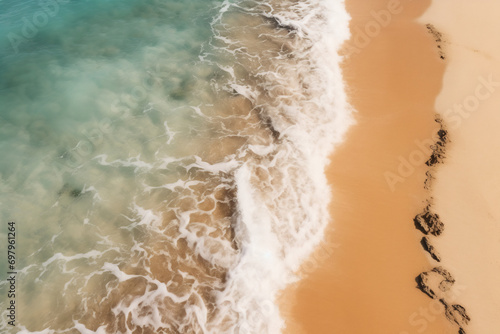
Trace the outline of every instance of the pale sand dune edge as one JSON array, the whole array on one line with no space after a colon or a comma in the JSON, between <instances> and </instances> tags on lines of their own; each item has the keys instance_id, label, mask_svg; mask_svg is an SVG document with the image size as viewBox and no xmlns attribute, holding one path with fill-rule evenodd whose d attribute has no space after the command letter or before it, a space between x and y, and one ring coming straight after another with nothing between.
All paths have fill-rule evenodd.
<instances>
[{"instance_id":1,"label":"pale sand dune edge","mask_svg":"<svg viewBox=\"0 0 500 334\"><path fill-rule=\"evenodd\" d=\"M500 276L500 208L500 137L497 130L500 124L500 48L496 32L500 30L497 14L500 10L500 2L492 0L485 0L480 2L441 0L435 1L420 21L432 24L441 34L442 44L447 60L447 67L444 77L442 90L436 101L436 109L447 127L448 141L444 163L434 167L431 192L433 210L438 213L444 225L443 233L431 242L442 258L441 264L451 272L460 288L457 300L466 307L470 320L466 330L467 334L498 333L500 329L500 290L498 283Z\"/></svg>"}]
</instances>

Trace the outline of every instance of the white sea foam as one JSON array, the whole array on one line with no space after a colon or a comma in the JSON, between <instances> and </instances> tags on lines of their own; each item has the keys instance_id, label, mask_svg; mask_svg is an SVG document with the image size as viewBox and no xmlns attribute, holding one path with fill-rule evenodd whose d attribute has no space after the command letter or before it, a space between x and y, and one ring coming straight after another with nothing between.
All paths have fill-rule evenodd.
<instances>
[{"instance_id":1,"label":"white sea foam","mask_svg":"<svg viewBox=\"0 0 500 334\"><path fill-rule=\"evenodd\" d=\"M349 19L341 1L320 1L292 2L274 6L274 2L262 4L263 12L253 11L251 15L263 15L276 20L281 26L285 26L298 36L292 43L291 52L296 60L289 63L278 58L270 69L256 73L262 78L256 88L230 71L233 81L228 85L257 105L268 102L262 106L273 127L279 134L279 141L270 145L249 145L246 149L258 155L259 159L247 158L242 166L237 168L235 175L238 213L234 229L239 245L238 258L230 269L224 290L219 293L217 299L218 315L207 324L209 333L279 333L285 325L276 304L277 293L296 278L294 273L320 242L329 219L327 206L330 200L330 192L324 172L329 156L352 122L351 111L346 101L338 54L339 46L349 37L348 23ZM236 53L244 42L231 40L226 35L220 36L226 52ZM259 168L267 171L272 183L255 176ZM259 90L264 86L269 97L263 99ZM222 7L224 12L231 12L227 2ZM225 19L222 15L216 22L220 23ZM234 321L227 320L229 314Z\"/></svg>"}]
</instances>

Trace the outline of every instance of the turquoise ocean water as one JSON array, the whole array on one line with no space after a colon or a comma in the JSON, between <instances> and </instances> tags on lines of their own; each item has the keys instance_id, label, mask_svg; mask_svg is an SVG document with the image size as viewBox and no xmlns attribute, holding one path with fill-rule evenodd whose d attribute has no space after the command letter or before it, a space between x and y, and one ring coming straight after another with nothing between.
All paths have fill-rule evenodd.
<instances>
[{"instance_id":1,"label":"turquoise ocean water","mask_svg":"<svg viewBox=\"0 0 500 334\"><path fill-rule=\"evenodd\" d=\"M73 0L55 1L0 0L0 212L2 245L7 245L7 222L16 221L16 326L9 325L9 282L0 282L1 331L9 333L277 333L285 326L275 303L277 292L296 279L294 272L320 241L328 218L329 191L323 171L328 155L350 124L350 113L345 101L337 50L348 35L348 18L341 1L286 2L174 0ZM0 274L7 276L8 263L0 260Z\"/></svg>"}]
</instances>

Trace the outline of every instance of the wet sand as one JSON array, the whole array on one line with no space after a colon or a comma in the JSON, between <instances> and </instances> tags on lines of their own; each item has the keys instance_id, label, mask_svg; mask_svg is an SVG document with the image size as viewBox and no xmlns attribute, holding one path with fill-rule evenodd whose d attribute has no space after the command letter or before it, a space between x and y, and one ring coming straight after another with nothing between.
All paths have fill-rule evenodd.
<instances>
[{"instance_id":1,"label":"wet sand","mask_svg":"<svg viewBox=\"0 0 500 334\"><path fill-rule=\"evenodd\" d=\"M466 307L471 319L467 334L496 333L500 330L500 289L497 284L500 277L500 186L500 138L497 133L500 122L500 46L498 41L500 2L492 0L474 2L464 1L439 0L434 3L422 19L433 23L443 34L448 61L443 83L443 89L436 102L436 108L448 124L450 143L447 147L445 163L438 166L435 172L432 192L436 210L445 225L444 234L435 240L435 246L440 250L444 266L450 270L457 282L463 286L463 293L460 297L461 304Z\"/></svg>"},{"instance_id":2,"label":"wet sand","mask_svg":"<svg viewBox=\"0 0 500 334\"><path fill-rule=\"evenodd\" d=\"M373 1L347 0L346 5L352 18L351 29L354 39L349 42L351 55L344 64L344 74L351 103L357 111L356 118L357 124L351 128L344 144L336 149L327 172L333 193L331 209L332 223L325 242L303 267L302 274L306 277L290 290L297 294L292 307L283 311L289 320L286 332L293 333L405 334L412 333L455 333L459 331L445 319L442 305L438 305L416 288L415 277L422 272L432 268L430 258L423 250L420 244L421 234L415 229L412 219L422 208L427 195L423 186L427 169L424 163L427 158L425 154L413 154L420 146L415 142L432 138L438 127L434 120L436 95L440 92L446 63L440 59L436 44L424 25L414 21L430 6L430 1L401 1L400 7L388 6L395 1ZM371 11L394 10L390 20L376 32L377 21ZM358 29L372 29L369 43L363 43ZM413 164L402 166L401 160L411 160Z\"/></svg>"}]
</instances>

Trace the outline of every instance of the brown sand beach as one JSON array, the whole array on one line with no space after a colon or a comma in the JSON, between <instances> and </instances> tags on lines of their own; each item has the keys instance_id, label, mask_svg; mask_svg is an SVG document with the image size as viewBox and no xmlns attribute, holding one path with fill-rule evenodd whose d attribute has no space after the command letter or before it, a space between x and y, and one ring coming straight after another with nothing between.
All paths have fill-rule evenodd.
<instances>
[{"instance_id":1,"label":"brown sand beach","mask_svg":"<svg viewBox=\"0 0 500 334\"><path fill-rule=\"evenodd\" d=\"M415 228L413 221L415 215L422 211L433 194L425 188L426 173L432 169L425 164L431 153L429 148L438 137L439 124L435 122L436 114L435 102L443 87L443 78L448 63L447 46L440 38L437 22L416 21L431 5L431 1L371 1L347 0L346 7L352 17L351 26L352 37L346 47L348 55L343 67L350 102L357 111L356 118L357 124L351 128L344 144L334 152L327 172L333 193L331 208L332 222L324 244L304 267L304 279L289 291L296 296L293 308L283 310L291 321L288 327L290 333L392 333L397 334L420 333L458 333L461 324L465 331L466 324L453 322L460 304L468 306L470 291L459 282L463 275L456 275L457 282L444 296L433 299L417 289L416 277L424 271L434 276L432 269L441 265L423 250L422 233ZM460 265L460 259L449 255L453 250L442 245L450 236L446 230L436 244L437 251L442 251L443 265L454 269ZM436 238L431 235L426 241L434 243ZM449 311L447 320L445 304ZM437 167L432 167L433 176ZM441 186L436 182L436 191ZM448 211L456 204L451 203Z\"/></svg>"}]
</instances>

